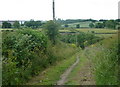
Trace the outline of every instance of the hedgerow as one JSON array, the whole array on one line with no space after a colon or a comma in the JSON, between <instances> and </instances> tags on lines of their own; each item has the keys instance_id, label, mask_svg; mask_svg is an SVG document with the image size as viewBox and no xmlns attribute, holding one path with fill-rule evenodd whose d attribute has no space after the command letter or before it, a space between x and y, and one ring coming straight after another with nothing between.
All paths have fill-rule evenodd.
<instances>
[{"instance_id":1,"label":"hedgerow","mask_svg":"<svg viewBox=\"0 0 120 87\"><path fill-rule=\"evenodd\" d=\"M75 53L75 48L60 42L58 44L54 45L53 46L51 42L48 38L44 33L29 29L25 30L17 30L13 32L3 32L2 50L2 59L3 63L2 63L3 68L2 81L3 85L18 85L25 84L32 76L37 75L46 68L51 65L55 64L56 62L61 60L67 58Z\"/></svg>"},{"instance_id":2,"label":"hedgerow","mask_svg":"<svg viewBox=\"0 0 120 87\"><path fill-rule=\"evenodd\" d=\"M95 43L103 39L94 35L96 34L90 33L78 32L80 33L74 34L70 34L66 35L68 34L64 35L61 35L60 40L61 38L61 41L68 43L75 43L76 44L77 42L77 46L80 46L81 48L85 48L85 47Z\"/></svg>"}]
</instances>

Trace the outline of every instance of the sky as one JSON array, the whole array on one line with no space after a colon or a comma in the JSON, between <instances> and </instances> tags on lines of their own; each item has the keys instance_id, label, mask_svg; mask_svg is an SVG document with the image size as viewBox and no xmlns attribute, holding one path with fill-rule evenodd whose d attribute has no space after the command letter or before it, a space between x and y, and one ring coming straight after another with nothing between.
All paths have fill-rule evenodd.
<instances>
[{"instance_id":1,"label":"sky","mask_svg":"<svg viewBox=\"0 0 120 87\"><path fill-rule=\"evenodd\" d=\"M95 19L97 20L102 19L117 19L118 17L118 4L119 0L55 0L55 11L56 19L60 18L61 19ZM37 20L52 20L52 0L0 0L0 20L28 20L32 19Z\"/></svg>"}]
</instances>

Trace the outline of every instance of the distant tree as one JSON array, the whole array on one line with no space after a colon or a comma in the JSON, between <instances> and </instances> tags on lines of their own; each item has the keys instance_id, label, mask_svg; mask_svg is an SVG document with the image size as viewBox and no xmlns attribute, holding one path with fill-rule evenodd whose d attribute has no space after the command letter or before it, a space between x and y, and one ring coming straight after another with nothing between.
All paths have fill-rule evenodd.
<instances>
[{"instance_id":1,"label":"distant tree","mask_svg":"<svg viewBox=\"0 0 120 87\"><path fill-rule=\"evenodd\" d=\"M86 21L96 22L98 20L88 19L87 19L83 21L87 22Z\"/></svg>"},{"instance_id":2,"label":"distant tree","mask_svg":"<svg viewBox=\"0 0 120 87\"><path fill-rule=\"evenodd\" d=\"M105 27L108 28L115 29L117 24L117 22L113 20L109 20L105 22Z\"/></svg>"},{"instance_id":3,"label":"distant tree","mask_svg":"<svg viewBox=\"0 0 120 87\"><path fill-rule=\"evenodd\" d=\"M81 31L79 35L77 35L77 41L80 47L84 49L85 45L84 47L84 43L86 39L86 34L82 32Z\"/></svg>"},{"instance_id":4,"label":"distant tree","mask_svg":"<svg viewBox=\"0 0 120 87\"><path fill-rule=\"evenodd\" d=\"M94 28L94 24L92 23L90 23L89 26L90 28Z\"/></svg>"},{"instance_id":5,"label":"distant tree","mask_svg":"<svg viewBox=\"0 0 120 87\"><path fill-rule=\"evenodd\" d=\"M2 23L2 28L11 28L12 25L9 23L5 21L5 22Z\"/></svg>"},{"instance_id":6,"label":"distant tree","mask_svg":"<svg viewBox=\"0 0 120 87\"><path fill-rule=\"evenodd\" d=\"M21 24L21 26L24 26L24 24Z\"/></svg>"},{"instance_id":7,"label":"distant tree","mask_svg":"<svg viewBox=\"0 0 120 87\"><path fill-rule=\"evenodd\" d=\"M55 22L51 20L52 21L48 21L45 25L44 28L46 29L46 33L53 44L56 44L57 37L59 32L58 33L59 26L60 25Z\"/></svg>"},{"instance_id":8,"label":"distant tree","mask_svg":"<svg viewBox=\"0 0 120 87\"><path fill-rule=\"evenodd\" d=\"M24 25L33 29L38 28L42 25L41 22L42 21L38 21L30 20L31 21L27 21L23 24L26 24Z\"/></svg>"},{"instance_id":9,"label":"distant tree","mask_svg":"<svg viewBox=\"0 0 120 87\"><path fill-rule=\"evenodd\" d=\"M106 22L108 20L102 19L98 20L101 22Z\"/></svg>"},{"instance_id":10,"label":"distant tree","mask_svg":"<svg viewBox=\"0 0 120 87\"><path fill-rule=\"evenodd\" d=\"M120 19L116 19L117 22L120 22Z\"/></svg>"},{"instance_id":11,"label":"distant tree","mask_svg":"<svg viewBox=\"0 0 120 87\"><path fill-rule=\"evenodd\" d=\"M15 21L13 25L14 28L18 28L19 29L20 28L20 24L19 21Z\"/></svg>"},{"instance_id":12,"label":"distant tree","mask_svg":"<svg viewBox=\"0 0 120 87\"><path fill-rule=\"evenodd\" d=\"M42 25L41 21L35 21L35 25L37 29L38 28Z\"/></svg>"},{"instance_id":13,"label":"distant tree","mask_svg":"<svg viewBox=\"0 0 120 87\"><path fill-rule=\"evenodd\" d=\"M69 27L69 25L67 24L65 24L65 27Z\"/></svg>"},{"instance_id":14,"label":"distant tree","mask_svg":"<svg viewBox=\"0 0 120 87\"><path fill-rule=\"evenodd\" d=\"M96 23L95 26L95 28L104 28L105 27L104 23Z\"/></svg>"},{"instance_id":15,"label":"distant tree","mask_svg":"<svg viewBox=\"0 0 120 87\"><path fill-rule=\"evenodd\" d=\"M80 28L80 24L78 24L77 23L76 28Z\"/></svg>"}]
</instances>

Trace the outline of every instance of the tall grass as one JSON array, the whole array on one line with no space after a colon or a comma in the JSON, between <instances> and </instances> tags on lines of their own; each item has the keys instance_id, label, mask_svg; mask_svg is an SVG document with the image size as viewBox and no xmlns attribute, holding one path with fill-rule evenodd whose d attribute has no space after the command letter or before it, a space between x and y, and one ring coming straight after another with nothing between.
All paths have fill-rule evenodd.
<instances>
[{"instance_id":1,"label":"tall grass","mask_svg":"<svg viewBox=\"0 0 120 87\"><path fill-rule=\"evenodd\" d=\"M95 70L95 74L96 84L99 85L116 85L120 84L120 82L118 78L119 78L118 75L119 68L118 61L119 63L118 50L118 40L117 36L115 36L113 37L100 42L98 45L97 43L95 47L92 48L95 48L91 50L92 52L94 65L95 69L93 70Z\"/></svg>"}]
</instances>

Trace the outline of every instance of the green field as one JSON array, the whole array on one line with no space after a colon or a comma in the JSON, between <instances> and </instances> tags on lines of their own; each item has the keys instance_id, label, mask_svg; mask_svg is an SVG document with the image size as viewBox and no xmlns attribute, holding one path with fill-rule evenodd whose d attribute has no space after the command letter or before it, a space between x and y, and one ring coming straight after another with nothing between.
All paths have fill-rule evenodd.
<instances>
[{"instance_id":1,"label":"green field","mask_svg":"<svg viewBox=\"0 0 120 87\"><path fill-rule=\"evenodd\" d=\"M83 28L85 27L88 28L90 23L92 22L90 21L86 22L80 22L68 24L70 28L71 27L76 27L77 24L80 24L80 27Z\"/></svg>"},{"instance_id":2,"label":"green field","mask_svg":"<svg viewBox=\"0 0 120 87\"><path fill-rule=\"evenodd\" d=\"M4 29L0 28L0 30L14 30L12 29L6 29L8 28Z\"/></svg>"},{"instance_id":3,"label":"green field","mask_svg":"<svg viewBox=\"0 0 120 87\"><path fill-rule=\"evenodd\" d=\"M97 36L105 38L112 37L110 36L116 35L116 34L113 34L116 33L118 32L118 30L106 29L75 29L78 31L87 33L95 31L93 32L96 33L101 33L101 34L95 34ZM112 35L108 33L113 33ZM102 34L103 33L105 33L107 34Z\"/></svg>"},{"instance_id":4,"label":"green field","mask_svg":"<svg viewBox=\"0 0 120 87\"><path fill-rule=\"evenodd\" d=\"M107 29L75 29L78 31L85 32L85 33L94 31L96 33L117 33L117 30Z\"/></svg>"},{"instance_id":5,"label":"green field","mask_svg":"<svg viewBox=\"0 0 120 87\"><path fill-rule=\"evenodd\" d=\"M94 34L97 36L107 38L117 34L114 33L117 33L118 31L119 30L106 29L77 29L73 30L73 31L77 32L75 31L87 33L92 33L94 30L94 33L101 33L99 34ZM68 30L60 30L58 31L62 33L63 32L71 32L71 30L67 29ZM110 32L111 34L109 34ZM106 34L103 34L104 33ZM113 34L112 34L112 33L113 33Z\"/></svg>"}]
</instances>

